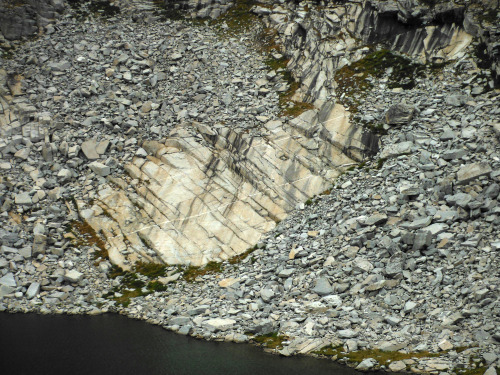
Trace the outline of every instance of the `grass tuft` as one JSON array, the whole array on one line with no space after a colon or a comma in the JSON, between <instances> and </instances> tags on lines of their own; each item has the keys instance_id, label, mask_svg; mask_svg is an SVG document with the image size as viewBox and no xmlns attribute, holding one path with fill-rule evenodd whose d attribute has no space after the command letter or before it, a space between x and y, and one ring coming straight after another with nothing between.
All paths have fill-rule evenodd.
<instances>
[{"instance_id":1,"label":"grass tuft","mask_svg":"<svg viewBox=\"0 0 500 375\"><path fill-rule=\"evenodd\" d=\"M222 272L223 268L222 263L212 261L207 263L204 267L189 266L184 272L183 277L186 281L191 282L195 281L198 277L210 274L218 273Z\"/></svg>"},{"instance_id":2,"label":"grass tuft","mask_svg":"<svg viewBox=\"0 0 500 375\"><path fill-rule=\"evenodd\" d=\"M287 336L279 335L278 332L273 332L271 333L254 337L253 341L267 348L272 349L278 349L278 350L283 348L283 342L288 340L289 338Z\"/></svg>"}]
</instances>

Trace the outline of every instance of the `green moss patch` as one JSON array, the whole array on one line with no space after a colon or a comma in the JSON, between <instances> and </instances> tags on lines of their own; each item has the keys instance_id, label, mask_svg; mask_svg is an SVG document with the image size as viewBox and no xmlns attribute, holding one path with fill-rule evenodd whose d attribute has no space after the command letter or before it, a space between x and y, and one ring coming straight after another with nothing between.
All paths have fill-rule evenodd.
<instances>
[{"instance_id":1,"label":"green moss patch","mask_svg":"<svg viewBox=\"0 0 500 375\"><path fill-rule=\"evenodd\" d=\"M234 265L239 263L246 258L258 248L257 244L243 253L239 255L233 257L228 260L229 263L233 265Z\"/></svg>"},{"instance_id":2,"label":"green moss patch","mask_svg":"<svg viewBox=\"0 0 500 375\"><path fill-rule=\"evenodd\" d=\"M278 332L273 332L268 334L257 336L253 338L253 341L267 348L272 349L282 349L283 347L283 342L288 340L289 338L287 336L279 335Z\"/></svg>"},{"instance_id":3,"label":"green moss patch","mask_svg":"<svg viewBox=\"0 0 500 375\"><path fill-rule=\"evenodd\" d=\"M427 351L412 353L407 353L396 351L384 351L376 349L364 350L349 352L348 353L344 352L343 345L336 346L328 345L312 353L317 355L329 357L334 357L339 360L343 360L354 363L359 363L368 358L374 358L381 365L388 366L391 362L404 360L407 359L432 358L438 357L447 353L447 351L436 353L431 353Z\"/></svg>"},{"instance_id":4,"label":"green moss patch","mask_svg":"<svg viewBox=\"0 0 500 375\"><path fill-rule=\"evenodd\" d=\"M163 264L153 263L138 262L135 266L135 271L147 277L151 278L155 278L163 276L165 276L167 266Z\"/></svg>"},{"instance_id":5,"label":"green moss patch","mask_svg":"<svg viewBox=\"0 0 500 375\"><path fill-rule=\"evenodd\" d=\"M386 75L388 80L388 88L391 89L399 87L408 90L416 87L416 79L424 76L426 71L429 69L435 70L440 69L443 65L429 65L419 64L414 62L408 58L396 54L388 50L384 49L370 53L363 58L349 65L344 66L335 73L335 80L338 85L337 92L338 98L342 97L341 103L348 108L352 113L356 113L360 104L365 96L365 92L373 87L371 79L379 79Z\"/></svg>"},{"instance_id":6,"label":"green moss patch","mask_svg":"<svg viewBox=\"0 0 500 375\"><path fill-rule=\"evenodd\" d=\"M83 221L72 221L69 226L68 230L75 235L76 239L73 243L76 247L87 246L95 246L98 250L94 254L96 258L107 259L109 256L104 241L88 223Z\"/></svg>"},{"instance_id":7,"label":"green moss patch","mask_svg":"<svg viewBox=\"0 0 500 375\"><path fill-rule=\"evenodd\" d=\"M126 308L130 303L131 298L134 298L147 295L156 292L162 292L167 290L167 286L156 280L142 281L139 275L149 278L154 278L165 275L166 269L165 265L153 263L138 262L132 271L125 271L121 268L115 265L113 265L108 273L108 277L112 279L121 278L119 285L114 287L104 297L114 300L118 304ZM120 294L117 297L116 293Z\"/></svg>"},{"instance_id":8,"label":"green moss patch","mask_svg":"<svg viewBox=\"0 0 500 375\"><path fill-rule=\"evenodd\" d=\"M184 272L183 277L186 281L191 282L195 281L198 277L203 276L209 274L213 274L222 272L223 268L222 263L214 262L213 261L208 263L203 267L189 266Z\"/></svg>"}]
</instances>

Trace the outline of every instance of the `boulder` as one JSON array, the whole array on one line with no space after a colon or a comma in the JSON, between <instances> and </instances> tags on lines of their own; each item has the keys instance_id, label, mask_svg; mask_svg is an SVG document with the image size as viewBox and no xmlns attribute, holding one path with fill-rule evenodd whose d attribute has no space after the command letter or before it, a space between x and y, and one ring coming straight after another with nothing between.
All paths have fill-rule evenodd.
<instances>
[{"instance_id":1,"label":"boulder","mask_svg":"<svg viewBox=\"0 0 500 375\"><path fill-rule=\"evenodd\" d=\"M386 123L390 125L401 125L409 123L412 119L416 111L415 107L400 103L395 105L391 106L385 115Z\"/></svg>"},{"instance_id":2,"label":"boulder","mask_svg":"<svg viewBox=\"0 0 500 375\"><path fill-rule=\"evenodd\" d=\"M210 319L202 323L202 327L212 332L221 331L225 331L232 328L236 323L236 321L232 319L216 318L212 319Z\"/></svg>"},{"instance_id":3,"label":"boulder","mask_svg":"<svg viewBox=\"0 0 500 375\"><path fill-rule=\"evenodd\" d=\"M491 174L492 170L490 166L487 162L478 162L480 163L475 163L464 165L457 173L457 180L458 184L465 184L482 176L486 176Z\"/></svg>"},{"instance_id":4,"label":"boulder","mask_svg":"<svg viewBox=\"0 0 500 375\"><path fill-rule=\"evenodd\" d=\"M312 292L313 292L321 296L332 294L334 291L328 279L322 277L318 279L317 278L314 288L312 288Z\"/></svg>"}]
</instances>

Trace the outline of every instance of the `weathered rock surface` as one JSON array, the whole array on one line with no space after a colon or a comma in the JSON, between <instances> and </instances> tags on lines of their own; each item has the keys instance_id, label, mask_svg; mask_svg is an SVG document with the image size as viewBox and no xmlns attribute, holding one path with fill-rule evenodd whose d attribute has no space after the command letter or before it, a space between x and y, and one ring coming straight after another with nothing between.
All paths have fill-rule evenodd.
<instances>
[{"instance_id":1,"label":"weathered rock surface","mask_svg":"<svg viewBox=\"0 0 500 375\"><path fill-rule=\"evenodd\" d=\"M416 77L414 87L387 87L390 65L379 78L365 77L372 83L362 92L353 92L357 112L349 114L336 99L334 76L337 68L363 57L367 51L358 39L328 37L326 22L334 29L370 10L357 3L318 10L285 3L258 10L280 29L288 24L288 48L296 72L307 71L299 97L309 97L317 107L295 119L278 115L279 90L288 83L238 38L219 39L212 28L171 21L159 22L153 12L121 15L106 24L93 17L78 23L70 13L46 35L22 45L0 70L0 311L87 314L119 312L178 332L212 340L246 342L255 335L274 333L287 337L278 352L285 355L310 353L328 345L347 351L370 349L436 353L436 358L415 358L389 363L389 370L436 373L480 367L492 374L500 364L499 306L498 302L500 233L500 146L497 132L499 91L492 90L490 68L479 65L472 46L459 45L458 60ZM250 254L200 269L169 265L155 277L131 268L137 260L159 262L174 255L194 264L227 257L248 246L260 239ZM395 31L395 17L413 17L390 2L372 4L372 17L391 17L386 26ZM398 102L416 109L412 117L395 127L385 125L385 113ZM423 47L430 56L439 57L445 34ZM423 11L414 21L458 14L437 6L434 14ZM380 140L362 127L367 123L379 123ZM354 365L367 370L382 364L369 359ZM340 173L332 189L308 199ZM419 41L414 29L400 39ZM121 274L110 260L134 272ZM176 240L190 245L189 252L179 249ZM363 160L365 164L348 168L340 166ZM383 23L365 22L381 32ZM427 34L429 24L413 25ZM317 39L311 24L326 38ZM78 216L92 226L77 223ZM372 161L363 157L376 152ZM359 9L355 17L347 9Z\"/></svg>"},{"instance_id":2,"label":"weathered rock surface","mask_svg":"<svg viewBox=\"0 0 500 375\"><path fill-rule=\"evenodd\" d=\"M135 191L117 190L110 186L101 186L93 215L86 219L96 230L100 230L111 245L109 252L116 255L111 259L121 265L120 249L132 249L124 243L129 243L138 251L127 258L129 262L138 255L148 260L154 259L169 264L186 264L201 265L214 260L221 261L244 252L258 241L262 233L271 229L301 202L328 189L332 181L351 160L341 152L341 147L349 148L348 144L358 142L356 150L363 150L364 146L361 142L363 131L352 131L347 122L348 114L336 107L323 123L316 121L306 123L308 127L316 130L308 134L297 124L301 119L286 125L279 121L271 121L264 124L265 133L259 137L250 137L222 126L211 129L200 123L192 123L203 142L182 127L173 130L165 143L147 141L141 145L147 153L146 157L135 157L131 164L124 166L129 176L121 182L113 180L116 186L129 186L129 181L134 180ZM94 161L90 166L95 171ZM83 201L79 208L86 207Z\"/></svg>"}]
</instances>

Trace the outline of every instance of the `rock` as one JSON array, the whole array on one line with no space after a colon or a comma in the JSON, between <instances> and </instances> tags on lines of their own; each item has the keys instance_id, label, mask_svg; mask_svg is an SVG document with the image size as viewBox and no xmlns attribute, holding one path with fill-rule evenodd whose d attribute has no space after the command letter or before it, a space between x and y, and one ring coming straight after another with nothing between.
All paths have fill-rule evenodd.
<instances>
[{"instance_id":1,"label":"rock","mask_svg":"<svg viewBox=\"0 0 500 375\"><path fill-rule=\"evenodd\" d=\"M15 288L17 285L17 283L14 277L14 274L10 272L0 278L0 285L4 285L3 286Z\"/></svg>"},{"instance_id":2,"label":"rock","mask_svg":"<svg viewBox=\"0 0 500 375\"><path fill-rule=\"evenodd\" d=\"M27 147L17 151L14 155L14 157L18 158L22 160L27 160L29 156L31 151L29 147Z\"/></svg>"},{"instance_id":3,"label":"rock","mask_svg":"<svg viewBox=\"0 0 500 375\"><path fill-rule=\"evenodd\" d=\"M366 358L360 363L356 366L356 370L362 371L366 371L371 369L377 365L378 363L375 359L371 358Z\"/></svg>"},{"instance_id":4,"label":"rock","mask_svg":"<svg viewBox=\"0 0 500 375\"><path fill-rule=\"evenodd\" d=\"M385 115L386 123L390 125L401 125L409 123L412 119L416 111L414 107L404 104L397 104L392 106L391 106Z\"/></svg>"},{"instance_id":5,"label":"rock","mask_svg":"<svg viewBox=\"0 0 500 375\"><path fill-rule=\"evenodd\" d=\"M334 291L329 281L325 278L318 278L315 283L315 285L313 289L312 287L312 292L322 296L328 295L333 293Z\"/></svg>"},{"instance_id":6,"label":"rock","mask_svg":"<svg viewBox=\"0 0 500 375\"><path fill-rule=\"evenodd\" d=\"M257 324L249 328L249 332L253 333L255 335L265 335L270 333L274 331L275 329L274 325L272 321L267 319L268 320L263 320L261 321Z\"/></svg>"},{"instance_id":7,"label":"rock","mask_svg":"<svg viewBox=\"0 0 500 375\"><path fill-rule=\"evenodd\" d=\"M386 222L388 218L386 214L376 214L372 215L365 220L364 225L368 226L375 225L380 225Z\"/></svg>"},{"instance_id":8,"label":"rock","mask_svg":"<svg viewBox=\"0 0 500 375\"><path fill-rule=\"evenodd\" d=\"M439 348L444 351L449 350L450 350L454 347L453 346L449 341L445 339L445 340L440 341L438 344Z\"/></svg>"},{"instance_id":9,"label":"rock","mask_svg":"<svg viewBox=\"0 0 500 375\"><path fill-rule=\"evenodd\" d=\"M358 332L351 329L343 329L345 330L341 330L337 331L337 336L340 338L349 339L357 337L359 334Z\"/></svg>"},{"instance_id":10,"label":"rock","mask_svg":"<svg viewBox=\"0 0 500 375\"><path fill-rule=\"evenodd\" d=\"M458 107L462 106L469 101L469 97L466 95L449 95L445 97L445 102L449 105L455 106Z\"/></svg>"},{"instance_id":11,"label":"rock","mask_svg":"<svg viewBox=\"0 0 500 375\"><path fill-rule=\"evenodd\" d=\"M186 325L191 322L191 318L190 317L182 316L176 316L178 317L171 318L168 322L169 325L175 325L182 326Z\"/></svg>"},{"instance_id":12,"label":"rock","mask_svg":"<svg viewBox=\"0 0 500 375\"><path fill-rule=\"evenodd\" d=\"M402 320L403 319L397 316L386 316L384 320L386 320L384 321L392 326L397 326Z\"/></svg>"},{"instance_id":13,"label":"rock","mask_svg":"<svg viewBox=\"0 0 500 375\"><path fill-rule=\"evenodd\" d=\"M432 233L429 231L423 230L416 233L413 243L413 249L414 251L421 250L430 246L432 242L432 237L433 239Z\"/></svg>"},{"instance_id":14,"label":"rock","mask_svg":"<svg viewBox=\"0 0 500 375\"><path fill-rule=\"evenodd\" d=\"M21 205L26 205L28 206L33 204L30 194L27 192L23 192L15 195L15 203Z\"/></svg>"},{"instance_id":15,"label":"rock","mask_svg":"<svg viewBox=\"0 0 500 375\"><path fill-rule=\"evenodd\" d=\"M96 161L89 164L90 169L99 176L104 177L110 174L111 173L110 168L110 167L99 162Z\"/></svg>"},{"instance_id":16,"label":"rock","mask_svg":"<svg viewBox=\"0 0 500 375\"><path fill-rule=\"evenodd\" d=\"M402 155L411 153L413 145L413 143L409 141L398 143L385 148L384 149L380 155L381 158L393 158Z\"/></svg>"},{"instance_id":17,"label":"rock","mask_svg":"<svg viewBox=\"0 0 500 375\"><path fill-rule=\"evenodd\" d=\"M402 361L394 361L389 364L389 369L394 372L401 372L404 370L406 370L406 364Z\"/></svg>"},{"instance_id":18,"label":"rock","mask_svg":"<svg viewBox=\"0 0 500 375\"><path fill-rule=\"evenodd\" d=\"M77 283L81 281L84 275L80 272L76 270L68 270L70 271L66 271L64 275L65 280L66 280L72 283Z\"/></svg>"},{"instance_id":19,"label":"rock","mask_svg":"<svg viewBox=\"0 0 500 375\"><path fill-rule=\"evenodd\" d=\"M209 305L201 305L199 306L187 311L187 314L190 316L194 316L202 314L206 312L210 307Z\"/></svg>"},{"instance_id":20,"label":"rock","mask_svg":"<svg viewBox=\"0 0 500 375\"><path fill-rule=\"evenodd\" d=\"M31 299L35 297L40 291L40 284L37 282L33 282L33 284L32 282L27 290L26 294L26 298L28 299Z\"/></svg>"},{"instance_id":21,"label":"rock","mask_svg":"<svg viewBox=\"0 0 500 375\"><path fill-rule=\"evenodd\" d=\"M295 271L294 267L289 269L286 269L282 270L278 273L278 277L283 278L287 278L291 276Z\"/></svg>"},{"instance_id":22,"label":"rock","mask_svg":"<svg viewBox=\"0 0 500 375\"><path fill-rule=\"evenodd\" d=\"M427 227L432 223L432 217L428 216L427 217L423 217L415 220L409 223L404 223L404 227L411 230L415 230Z\"/></svg>"},{"instance_id":23,"label":"rock","mask_svg":"<svg viewBox=\"0 0 500 375\"><path fill-rule=\"evenodd\" d=\"M495 367L494 366L491 366L485 371L484 375L497 375L497 372Z\"/></svg>"},{"instance_id":24,"label":"rock","mask_svg":"<svg viewBox=\"0 0 500 375\"><path fill-rule=\"evenodd\" d=\"M32 255L35 257L40 254L45 254L46 243L47 241L47 236L46 236L42 234L37 234L34 236L34 240L32 248Z\"/></svg>"},{"instance_id":25,"label":"rock","mask_svg":"<svg viewBox=\"0 0 500 375\"><path fill-rule=\"evenodd\" d=\"M405 257L404 253L400 252L399 252L395 254L391 256L391 257L387 263L385 270L386 275L390 277L394 277L400 274L402 274L403 270L403 266L405 261Z\"/></svg>"},{"instance_id":26,"label":"rock","mask_svg":"<svg viewBox=\"0 0 500 375\"><path fill-rule=\"evenodd\" d=\"M265 302L269 302L275 295L274 291L270 289L262 289L260 293L260 295L263 301Z\"/></svg>"},{"instance_id":27,"label":"rock","mask_svg":"<svg viewBox=\"0 0 500 375\"><path fill-rule=\"evenodd\" d=\"M499 138L500 140L500 122L495 122L497 123L492 124L492 128L494 133L496 134L497 138Z\"/></svg>"},{"instance_id":28,"label":"rock","mask_svg":"<svg viewBox=\"0 0 500 375\"><path fill-rule=\"evenodd\" d=\"M230 287L239 281L238 279L234 278L227 278L220 280L219 283L218 283L220 287L224 288L228 288Z\"/></svg>"},{"instance_id":29,"label":"rock","mask_svg":"<svg viewBox=\"0 0 500 375\"><path fill-rule=\"evenodd\" d=\"M406 312L410 312L414 310L418 305L418 304L412 301L407 301L404 306L404 311Z\"/></svg>"},{"instance_id":30,"label":"rock","mask_svg":"<svg viewBox=\"0 0 500 375\"><path fill-rule=\"evenodd\" d=\"M486 365L490 365L495 362L498 358L498 357L495 353L489 352L490 353L485 353L483 354L483 358L485 362Z\"/></svg>"},{"instance_id":31,"label":"rock","mask_svg":"<svg viewBox=\"0 0 500 375\"><path fill-rule=\"evenodd\" d=\"M487 162L479 162L481 163L476 163L465 165L457 172L457 180L458 184L465 184L482 176L487 176L493 171Z\"/></svg>"},{"instance_id":32,"label":"rock","mask_svg":"<svg viewBox=\"0 0 500 375\"><path fill-rule=\"evenodd\" d=\"M369 261L363 258L359 257L358 257L354 259L353 264L354 268L355 268L363 272L370 272L374 267Z\"/></svg>"},{"instance_id":33,"label":"rock","mask_svg":"<svg viewBox=\"0 0 500 375\"><path fill-rule=\"evenodd\" d=\"M466 155L467 155L467 151L464 149L451 149L453 150L448 150L442 153L441 157L445 160L447 161L459 159Z\"/></svg>"},{"instance_id":34,"label":"rock","mask_svg":"<svg viewBox=\"0 0 500 375\"><path fill-rule=\"evenodd\" d=\"M236 323L236 321L232 319L216 318L212 319L210 319L203 322L202 325L204 328L212 332L223 331L225 331L232 328Z\"/></svg>"},{"instance_id":35,"label":"rock","mask_svg":"<svg viewBox=\"0 0 500 375\"><path fill-rule=\"evenodd\" d=\"M16 288L8 286L7 286L0 284L0 298L8 295L13 293L14 292Z\"/></svg>"},{"instance_id":36,"label":"rock","mask_svg":"<svg viewBox=\"0 0 500 375\"><path fill-rule=\"evenodd\" d=\"M96 140L92 139L93 140L88 140L82 143L81 148L82 151L86 157L86 158L90 160L94 160L99 159L99 155L96 150L97 144Z\"/></svg>"}]
</instances>

